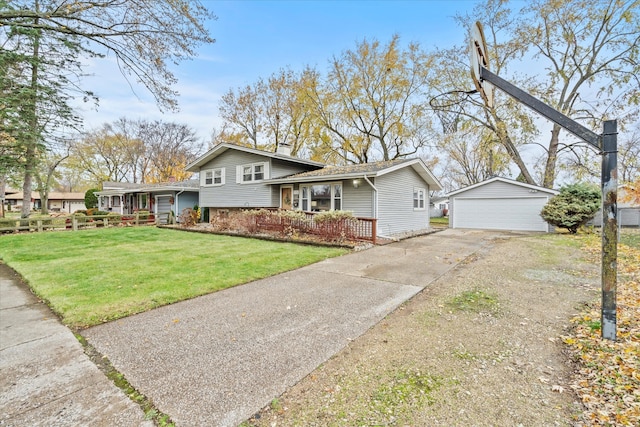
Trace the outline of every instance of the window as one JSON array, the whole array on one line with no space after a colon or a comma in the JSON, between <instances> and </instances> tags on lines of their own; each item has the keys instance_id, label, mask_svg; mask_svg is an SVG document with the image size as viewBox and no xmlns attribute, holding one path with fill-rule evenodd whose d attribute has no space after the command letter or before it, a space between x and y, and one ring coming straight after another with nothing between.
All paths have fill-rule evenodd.
<instances>
[{"instance_id":1,"label":"window","mask_svg":"<svg viewBox=\"0 0 640 427\"><path fill-rule=\"evenodd\" d=\"M237 183L246 183L250 182L261 181L268 178L268 162L261 162L257 163L242 165L237 167Z\"/></svg>"},{"instance_id":2,"label":"window","mask_svg":"<svg viewBox=\"0 0 640 427\"><path fill-rule=\"evenodd\" d=\"M414 210L424 210L425 208L425 196L426 192L425 189L421 188L414 188L413 195L413 206Z\"/></svg>"},{"instance_id":3,"label":"window","mask_svg":"<svg viewBox=\"0 0 640 427\"><path fill-rule=\"evenodd\" d=\"M225 168L215 168L217 169L205 170L201 172L202 176L202 180L201 184L204 186L215 186L224 184Z\"/></svg>"},{"instance_id":4,"label":"window","mask_svg":"<svg viewBox=\"0 0 640 427\"><path fill-rule=\"evenodd\" d=\"M301 209L304 211L317 211L340 210L342 209L342 183L337 183L335 184L317 184L301 186Z\"/></svg>"},{"instance_id":5,"label":"window","mask_svg":"<svg viewBox=\"0 0 640 427\"><path fill-rule=\"evenodd\" d=\"M224 182L224 178L223 169L215 169L213 172L213 184L216 185L222 185Z\"/></svg>"}]
</instances>

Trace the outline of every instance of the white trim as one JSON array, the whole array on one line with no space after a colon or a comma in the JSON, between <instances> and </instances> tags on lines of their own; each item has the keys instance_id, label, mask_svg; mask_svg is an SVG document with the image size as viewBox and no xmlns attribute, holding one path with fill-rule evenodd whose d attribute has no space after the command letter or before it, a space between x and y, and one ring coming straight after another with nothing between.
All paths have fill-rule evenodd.
<instances>
[{"instance_id":1,"label":"white trim","mask_svg":"<svg viewBox=\"0 0 640 427\"><path fill-rule=\"evenodd\" d=\"M200 171L200 185L203 187L210 187L221 186L225 184L225 176L226 170L225 167L213 168ZM216 172L220 172L221 183L215 183L216 176ZM211 173L211 183L207 183L207 174Z\"/></svg>"},{"instance_id":2,"label":"white trim","mask_svg":"<svg viewBox=\"0 0 640 427\"><path fill-rule=\"evenodd\" d=\"M549 193L547 194L555 195L559 194L559 191L525 183L513 180L500 177L495 177L488 180L477 183L470 186L459 189L449 193L447 195L449 198L454 195L476 188L498 181L505 183L523 187L529 189Z\"/></svg>"},{"instance_id":3,"label":"white trim","mask_svg":"<svg viewBox=\"0 0 640 427\"><path fill-rule=\"evenodd\" d=\"M412 206L414 211L425 211L428 204L428 198L426 188L422 187L413 187ZM418 202L418 207L415 206L416 199ZM415 198L417 192L418 198ZM420 201L422 202L422 206L420 206ZM421 199L420 194L423 194Z\"/></svg>"},{"instance_id":4,"label":"white trim","mask_svg":"<svg viewBox=\"0 0 640 427\"><path fill-rule=\"evenodd\" d=\"M241 184L249 184L260 183L264 181L269 179L269 162L265 161L261 162L248 163L236 166L236 183ZM250 167L251 169L251 180L244 180L245 172L244 174L244 169ZM262 166L262 179L255 179L257 166Z\"/></svg>"},{"instance_id":5,"label":"white trim","mask_svg":"<svg viewBox=\"0 0 640 427\"><path fill-rule=\"evenodd\" d=\"M198 172L201 166L205 165L219 155L229 149L255 154L266 157L280 159L285 161L297 163L314 166L324 167L325 164L313 161L285 155L278 153L269 152L252 148L239 146L234 144L227 143L223 143L215 146L206 153L185 167L185 170L192 172Z\"/></svg>"},{"instance_id":6,"label":"white trim","mask_svg":"<svg viewBox=\"0 0 640 427\"><path fill-rule=\"evenodd\" d=\"M318 182L301 184L299 187L299 207L295 210L301 210L305 212L312 212L311 206L312 202L311 197L311 187L316 186L330 186L330 211L335 210L335 201L334 192L335 186L339 185L341 189L340 199L341 209L338 210L342 210L344 205L344 186L342 181L322 181ZM303 210L303 188L307 188L307 194L308 198L309 206L307 206L307 210Z\"/></svg>"}]
</instances>

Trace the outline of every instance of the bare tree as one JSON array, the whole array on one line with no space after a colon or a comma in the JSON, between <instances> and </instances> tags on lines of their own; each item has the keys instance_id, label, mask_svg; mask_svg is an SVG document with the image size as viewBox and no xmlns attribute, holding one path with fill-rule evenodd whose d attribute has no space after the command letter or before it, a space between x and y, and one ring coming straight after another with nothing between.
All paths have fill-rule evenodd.
<instances>
[{"instance_id":1,"label":"bare tree","mask_svg":"<svg viewBox=\"0 0 640 427\"><path fill-rule=\"evenodd\" d=\"M177 93L171 87L177 80L168 67L168 63L176 63L195 56L197 45L214 41L204 26L204 20L215 18L197 0L105 0L101 1L31 0L2 1L0 11L0 61L3 96L11 107L0 114L3 127L22 144L24 160L24 201L31 199L32 181L39 153L45 142L52 140L50 130L60 131L62 127L74 128L80 121L68 102L70 98L78 96L86 100L97 99L91 91L81 87L82 64L79 58L100 57L108 53L113 54L125 78L132 76L153 95L160 109L177 110ZM23 203L22 217L29 216L28 203Z\"/></svg>"}]
</instances>

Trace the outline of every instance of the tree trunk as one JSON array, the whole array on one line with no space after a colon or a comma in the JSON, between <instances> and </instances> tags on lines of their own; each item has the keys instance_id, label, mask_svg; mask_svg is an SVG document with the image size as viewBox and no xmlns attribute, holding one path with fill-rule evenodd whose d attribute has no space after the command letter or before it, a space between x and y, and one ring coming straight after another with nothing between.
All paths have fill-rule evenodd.
<instances>
[{"instance_id":1,"label":"tree trunk","mask_svg":"<svg viewBox=\"0 0 640 427\"><path fill-rule=\"evenodd\" d=\"M23 188L23 200L21 212L21 218L27 218L30 216L32 192L32 186L35 157L35 147L33 142L29 142L25 155L26 160L25 165Z\"/></svg>"},{"instance_id":2,"label":"tree trunk","mask_svg":"<svg viewBox=\"0 0 640 427\"><path fill-rule=\"evenodd\" d=\"M6 176L4 175L0 175L0 217L3 218L5 217L5 206L6 186Z\"/></svg>"},{"instance_id":3,"label":"tree trunk","mask_svg":"<svg viewBox=\"0 0 640 427\"><path fill-rule=\"evenodd\" d=\"M545 169L543 184L542 185L547 188L553 188L554 182L555 182L557 157L559 142L559 135L561 128L558 124L554 124L551 133L551 139L548 148L548 154Z\"/></svg>"},{"instance_id":4,"label":"tree trunk","mask_svg":"<svg viewBox=\"0 0 640 427\"><path fill-rule=\"evenodd\" d=\"M512 160L518 167L527 183L533 185L537 185L531 175L518 150L506 131L506 124L493 112L492 114L497 126L496 127L496 134L498 137L500 142L504 147Z\"/></svg>"},{"instance_id":5,"label":"tree trunk","mask_svg":"<svg viewBox=\"0 0 640 427\"><path fill-rule=\"evenodd\" d=\"M28 118L29 126L29 130L27 134L27 148L25 154L25 166L23 190L23 204L21 214L21 218L28 218L30 214L30 206L32 195L32 182L35 170L35 166L37 151L37 147L39 135L37 111L39 52L39 42L40 35L36 34L34 38L33 51L33 60L31 66L31 101L28 107L32 111L29 111L30 116ZM37 13L39 11L39 2L36 0L34 5ZM37 27L39 20L36 16L34 19L34 27Z\"/></svg>"}]
</instances>

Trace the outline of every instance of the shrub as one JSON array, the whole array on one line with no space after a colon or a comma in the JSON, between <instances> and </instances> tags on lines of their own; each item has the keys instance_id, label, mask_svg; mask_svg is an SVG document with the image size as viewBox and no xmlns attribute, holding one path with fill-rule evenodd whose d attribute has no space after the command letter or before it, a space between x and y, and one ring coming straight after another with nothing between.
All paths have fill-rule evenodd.
<instances>
[{"instance_id":1,"label":"shrub","mask_svg":"<svg viewBox=\"0 0 640 427\"><path fill-rule=\"evenodd\" d=\"M140 210L136 213L138 214L138 219L141 221L145 221L149 219L150 213L148 210Z\"/></svg>"},{"instance_id":2,"label":"shrub","mask_svg":"<svg viewBox=\"0 0 640 427\"><path fill-rule=\"evenodd\" d=\"M196 224L197 220L197 212L195 211L191 208L184 208L182 212L179 217L179 219L181 226L186 227L194 226Z\"/></svg>"},{"instance_id":3,"label":"shrub","mask_svg":"<svg viewBox=\"0 0 640 427\"><path fill-rule=\"evenodd\" d=\"M122 215L119 214L114 212L112 212L107 214L107 219L109 224L116 225L120 225L122 221Z\"/></svg>"},{"instance_id":4,"label":"shrub","mask_svg":"<svg viewBox=\"0 0 640 427\"><path fill-rule=\"evenodd\" d=\"M357 225L357 220L350 211L325 211L314 215L313 220L317 225L321 236L324 240L331 241L342 242L347 239L352 239L355 237L354 226Z\"/></svg>"},{"instance_id":5,"label":"shrub","mask_svg":"<svg viewBox=\"0 0 640 427\"><path fill-rule=\"evenodd\" d=\"M356 220L351 211L343 211L337 210L335 211L325 211L317 213L314 217L314 221L319 224L324 223L336 222L345 221L352 221Z\"/></svg>"},{"instance_id":6,"label":"shrub","mask_svg":"<svg viewBox=\"0 0 640 427\"><path fill-rule=\"evenodd\" d=\"M548 223L554 226L568 229L571 234L575 234L580 226L585 224L594 217L600 207L601 196L600 191L596 186L578 183L562 187L559 194L551 198L548 203L544 206L540 214L543 219Z\"/></svg>"},{"instance_id":7,"label":"shrub","mask_svg":"<svg viewBox=\"0 0 640 427\"><path fill-rule=\"evenodd\" d=\"M85 207L89 209L90 208L96 208L98 203L98 198L95 194L95 192L100 191L97 189L90 189L86 191L85 196Z\"/></svg>"},{"instance_id":8,"label":"shrub","mask_svg":"<svg viewBox=\"0 0 640 427\"><path fill-rule=\"evenodd\" d=\"M0 218L0 228L11 228L12 230L6 230L9 231L13 231L13 229L17 226L18 221L17 219L5 218Z\"/></svg>"}]
</instances>

